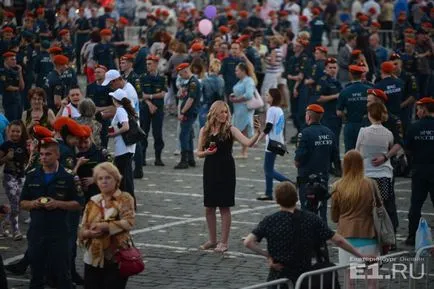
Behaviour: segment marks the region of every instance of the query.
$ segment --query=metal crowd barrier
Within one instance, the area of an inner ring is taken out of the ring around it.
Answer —
[[[241,288],[244,289],[258,289],[267,288],[270,286],[277,286],[277,289],[279,289],[283,286],[281,285],[287,285],[290,289],[292,285],[289,279],[285,278],[280,278],[282,279],[279,279],[267,282],[254,285],[247,287]]]
[[[298,279],[294,288],[288,279],[280,279],[269,282],[262,283],[242,288],[245,289],[258,289],[271,287],[278,288],[283,285],[289,288],[302,289],[345,289],[349,288],[354,289],[363,289],[374,288],[381,289],[385,288],[400,289],[425,289],[434,288],[434,279],[433,263],[434,259],[432,255],[434,251],[434,245],[422,248],[417,252],[416,256],[408,251],[404,251],[386,255],[380,256],[379,261],[368,266],[364,264],[356,264],[340,265],[307,272],[303,273]],[[428,250],[431,254],[425,254]]]
[[[413,289],[425,286],[425,288],[428,288],[429,284],[434,282],[434,245],[429,245],[431,246],[426,246],[421,248],[417,251],[414,259],[413,272],[413,276],[417,276],[417,279],[412,279],[412,289]],[[431,269],[432,273],[429,273]]]

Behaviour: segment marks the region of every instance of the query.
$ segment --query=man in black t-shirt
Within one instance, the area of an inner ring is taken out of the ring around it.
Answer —
[[[358,258],[377,258],[374,256],[365,256],[347,242],[345,238],[331,230],[317,215],[307,211],[301,211],[296,208],[296,204],[298,200],[296,188],[290,182],[283,182],[276,186],[275,193],[276,202],[280,205],[280,211],[266,217],[257,226],[247,237],[244,242],[245,246],[255,252],[268,258],[270,266],[268,281],[276,280],[282,278],[287,278],[291,280],[294,285],[298,278],[301,274],[310,270],[312,258],[317,247],[329,240],[339,247],[347,251]],[[267,250],[262,249],[257,245],[263,238],[267,238]]]

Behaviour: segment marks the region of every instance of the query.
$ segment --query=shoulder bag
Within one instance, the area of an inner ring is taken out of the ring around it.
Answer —
[[[128,244],[128,248],[122,248],[117,250],[114,256],[117,263],[118,263],[120,275],[122,277],[129,277],[140,273],[144,271],[145,267],[140,251],[135,246],[131,236],[130,236]]]
[[[383,205],[376,185],[372,179],[371,185],[373,193],[373,210],[372,212],[375,230],[380,245],[395,245],[395,234],[393,225],[389,216],[386,210]]]
[[[262,108],[264,106],[264,102],[263,102],[262,98],[257,89],[255,89],[254,96],[250,99],[246,101],[247,108],[251,110],[254,110]]]
[[[129,130],[121,134],[122,138],[127,146],[132,145],[136,143],[145,139],[146,135],[146,134],[143,130],[139,125],[134,117],[130,116],[128,116],[129,122],[128,120],[129,126]],[[118,123],[118,128],[122,128],[122,124]]]
[[[269,139],[267,147],[267,150],[273,153],[283,156],[288,152],[286,147],[285,144],[279,142],[271,139]]]

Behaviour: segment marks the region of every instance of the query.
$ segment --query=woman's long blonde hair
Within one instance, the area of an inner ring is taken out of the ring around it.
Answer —
[[[339,199],[343,202],[339,202],[349,207],[354,207],[363,200],[362,194],[367,188],[369,184],[366,179],[364,175],[364,167],[363,158],[361,154],[355,150],[349,150],[345,155],[343,161],[343,175],[341,179],[337,181],[334,185],[334,191],[339,192]]]
[[[218,134],[219,138],[226,139],[231,136],[231,129],[230,131],[231,123],[231,115],[230,110],[228,104],[223,101],[218,100],[214,102],[211,106],[209,111],[207,115],[207,119],[206,123],[204,127],[204,138],[200,144],[202,149],[205,147],[206,140],[210,135],[212,133],[212,129],[217,126],[217,116],[222,110],[227,109],[228,115],[226,122],[222,125],[220,127]]]

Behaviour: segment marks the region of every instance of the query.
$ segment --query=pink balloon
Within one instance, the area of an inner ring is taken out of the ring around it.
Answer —
[[[206,36],[211,33],[213,29],[213,25],[211,21],[207,19],[204,19],[200,21],[198,25],[199,32],[200,32],[205,36]]]

